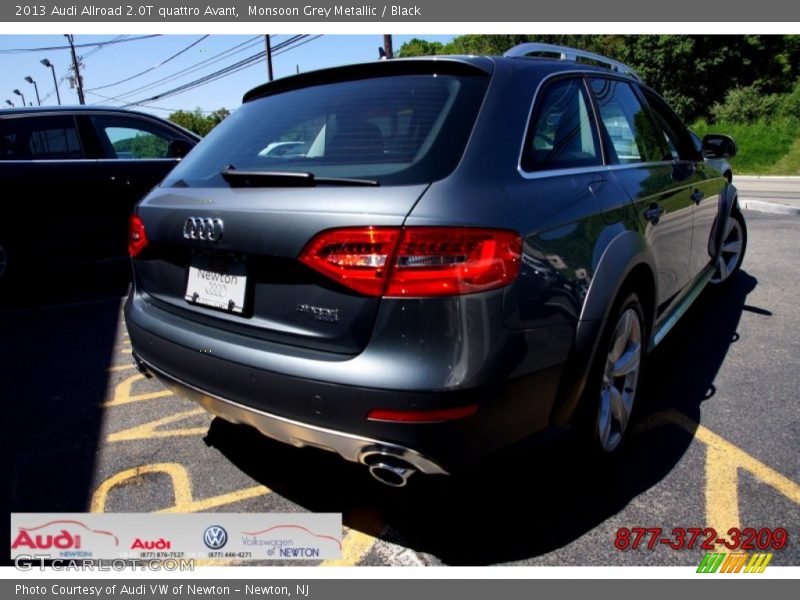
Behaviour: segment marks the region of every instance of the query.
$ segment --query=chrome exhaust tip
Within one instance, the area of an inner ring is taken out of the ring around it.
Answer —
[[[359,462],[367,466],[371,476],[378,481],[388,486],[398,488],[406,486],[409,479],[418,469],[390,448],[377,448],[373,447],[362,452],[359,457]]]
[[[383,484],[392,487],[400,488],[406,486],[410,477],[417,471],[411,467],[405,468],[383,463],[377,463],[369,467],[369,472],[372,477]]]

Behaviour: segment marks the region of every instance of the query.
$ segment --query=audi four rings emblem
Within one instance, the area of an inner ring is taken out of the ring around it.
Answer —
[[[183,235],[184,239],[214,242],[219,240],[223,234],[224,225],[222,219],[216,218],[211,218],[189,217],[184,224]]]

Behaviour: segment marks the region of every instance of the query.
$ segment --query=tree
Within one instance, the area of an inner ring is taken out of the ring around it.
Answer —
[[[664,96],[669,103],[685,120],[692,121],[700,117],[713,118],[712,107],[723,102],[732,89],[753,87],[765,94],[784,94],[791,91],[800,74],[800,36],[793,35],[503,35],[463,35],[440,47],[417,38],[400,47],[400,56],[417,56],[429,54],[473,54],[500,55],[510,48],[524,41],[532,41],[563,45],[594,52],[625,63],[634,69],[646,83]]]
[[[180,110],[169,115],[168,119],[174,123],[196,133],[201,136],[207,135],[210,131],[231,113],[225,108],[221,108],[205,116],[199,107],[192,112]]]

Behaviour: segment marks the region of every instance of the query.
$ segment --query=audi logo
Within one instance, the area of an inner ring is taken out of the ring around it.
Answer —
[[[196,240],[214,242],[218,241],[222,237],[224,227],[223,220],[216,218],[209,218],[191,217],[186,220],[183,230],[183,238],[190,240]]]

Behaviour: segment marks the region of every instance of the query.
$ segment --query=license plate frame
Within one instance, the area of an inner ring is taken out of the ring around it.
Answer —
[[[188,303],[240,315],[244,313],[247,294],[247,270],[245,261],[237,258],[200,254],[192,256],[188,265],[184,298]]]

